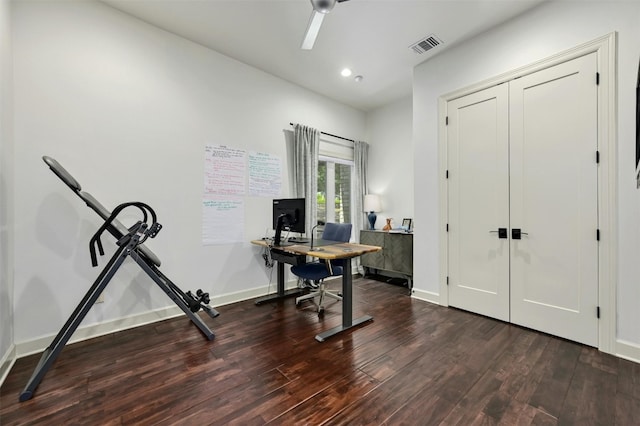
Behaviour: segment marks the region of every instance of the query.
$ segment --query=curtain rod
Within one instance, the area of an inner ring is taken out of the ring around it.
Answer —
[[[340,136],[329,133],[324,132],[320,131],[321,134],[333,137],[347,141],[356,143],[355,142],[353,139],[350,139]],[[290,123],[291,126],[294,126],[294,123]]]

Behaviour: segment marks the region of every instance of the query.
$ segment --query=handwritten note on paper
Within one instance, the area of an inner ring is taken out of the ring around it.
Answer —
[[[206,197],[203,201],[203,245],[218,245],[240,243],[245,242],[244,233],[244,200],[240,198],[234,199],[224,199],[216,197]]]
[[[245,164],[246,154],[245,150],[230,148],[223,145],[206,145],[205,151],[204,194],[211,194],[240,196],[245,195],[245,180],[246,168]]]
[[[267,153],[249,152],[249,194],[253,196],[278,196],[281,194],[282,180],[281,173],[282,175],[281,158]]]

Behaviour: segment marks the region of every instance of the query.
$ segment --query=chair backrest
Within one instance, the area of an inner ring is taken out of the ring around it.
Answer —
[[[351,236],[352,224],[348,223],[329,223],[331,222],[325,224],[325,227],[322,235],[322,239],[326,240],[344,242],[349,242]],[[339,259],[337,260],[330,260],[331,264],[335,267],[341,267],[345,264],[343,259]],[[342,274],[342,270],[338,270],[340,271],[338,275]]]
[[[349,242],[351,236],[352,224],[348,223],[326,223],[324,229],[322,236],[322,240],[326,240],[344,242]]]

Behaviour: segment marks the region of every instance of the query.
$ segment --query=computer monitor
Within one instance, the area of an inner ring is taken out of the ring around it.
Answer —
[[[275,244],[279,246],[282,229],[289,231],[300,233],[305,233],[305,198],[294,198],[292,199],[273,199],[273,212],[272,216],[273,222],[273,228],[276,232],[274,239]]]

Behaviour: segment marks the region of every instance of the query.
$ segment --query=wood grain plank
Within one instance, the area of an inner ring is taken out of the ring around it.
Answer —
[[[297,308],[291,299],[255,306],[251,300],[220,307],[221,315],[215,319],[201,316],[216,332],[216,340],[209,342],[184,316],[66,346],[44,379],[32,399],[20,404],[17,398],[39,359],[39,354],[18,359],[0,389],[0,425],[48,424],[119,424],[190,425],[196,424],[283,425],[293,424],[406,425],[472,424],[527,425],[583,424],[634,425],[640,417],[640,365],[604,354],[595,349],[455,309],[441,307],[407,297],[407,289],[368,279],[354,280],[354,316],[369,313],[375,318],[372,323],[319,343],[314,335],[341,322],[342,303],[328,304],[325,316],[319,318],[312,305]],[[340,288],[339,280],[329,285]]]

